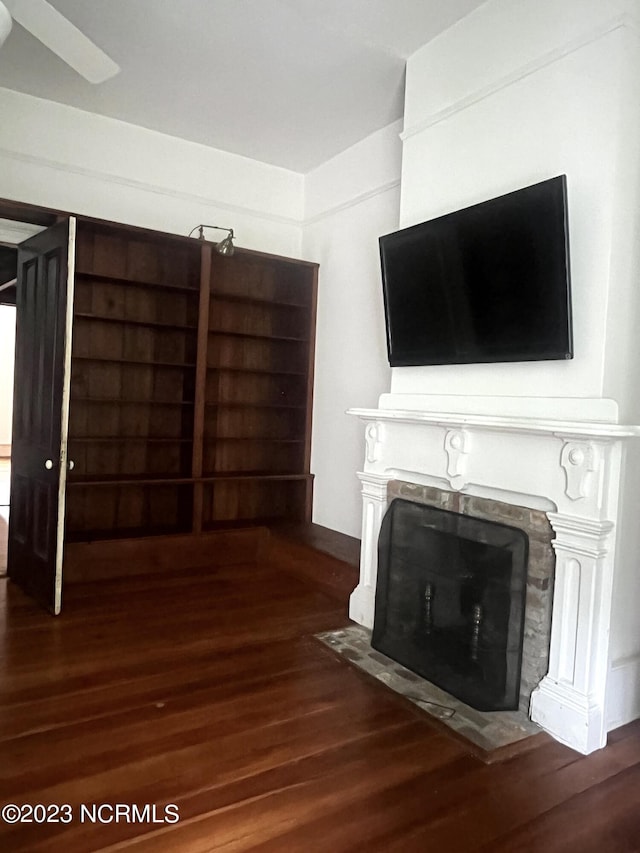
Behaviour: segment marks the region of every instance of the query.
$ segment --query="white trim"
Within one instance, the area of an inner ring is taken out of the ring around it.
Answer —
[[[547,730],[558,741],[586,755],[606,745],[606,734],[601,706],[593,701],[592,697],[586,696],[569,684],[554,681],[547,676],[533,693],[531,700],[531,719]]]
[[[350,595],[349,604],[349,618],[353,621],[370,629],[373,629],[373,620],[375,608],[375,588],[362,584],[358,584]]]
[[[277,224],[304,228],[314,225],[327,218],[359,205],[401,186],[400,176],[356,195],[307,218],[297,218],[278,215],[245,206],[232,204],[213,197],[178,190],[85,167],[69,164],[56,160],[28,154],[0,146],[0,156],[18,162],[45,168],[68,174],[73,174],[83,177],[175,199],[215,207],[232,214],[250,216]],[[0,220],[0,242],[19,243],[42,230],[40,226],[30,226],[25,223],[11,223],[7,220]]]
[[[549,671],[531,695],[531,717],[559,740],[586,754],[606,745],[605,710],[609,632],[614,566],[608,555],[613,553],[615,545],[615,525],[607,519],[598,519],[564,513],[547,513],[556,537],[552,543],[557,556],[555,573],[549,666]]]
[[[606,538],[614,529],[614,524],[607,520],[598,520],[561,513],[548,512],[547,516],[558,537],[551,543],[556,552],[564,551],[571,553],[578,553],[584,556],[596,559],[604,557],[609,553],[609,549]]]
[[[434,425],[448,428],[455,427],[460,429],[466,426],[477,427],[490,431],[549,435],[566,438],[575,437],[587,437],[617,440],[640,436],[640,426],[578,421],[570,421],[509,416],[496,416],[439,412],[429,412],[406,410],[351,408],[346,414],[354,415],[365,421],[382,421],[413,424]]]
[[[61,440],[59,460],[58,518],[56,552],[56,569],[54,611],[55,615],[60,614],[62,602],[62,578],[64,551],[64,538],[68,457],[68,445],[72,347],[75,270],[76,217],[70,216],[68,226],[67,294],[65,326],[63,380],[61,422]]]
[[[549,66],[571,54],[621,28],[627,28],[640,39],[640,28],[635,18],[626,12],[609,19],[598,27],[554,49],[523,65],[514,71],[499,78],[491,84],[480,88],[459,100],[404,129],[399,136],[403,142],[479,102]]]
[[[381,475],[367,472],[357,472],[362,485],[361,489],[363,504],[360,566],[360,577],[358,586],[351,593],[349,605],[349,615],[352,620],[369,628],[373,627],[378,560],[377,546],[380,529],[388,504],[387,492],[388,484],[392,477],[389,472]]]
[[[613,662],[609,674],[607,695],[609,699],[606,710],[606,729],[611,730],[634,720],[640,718],[640,655]]]
[[[127,177],[115,175],[95,169],[64,163],[60,161],[19,152],[0,146],[0,156],[18,162],[50,169],[55,171],[79,176],[180,200],[215,207],[230,213],[254,217],[277,224],[301,227],[301,221],[295,218],[272,214],[267,212],[241,205],[236,205],[208,196],[177,190]]]
[[[375,197],[400,187],[401,183],[400,178],[397,178],[354,196],[346,201],[326,209],[321,212],[303,220],[300,224],[304,227],[312,226],[329,217],[340,213],[365,202]]]

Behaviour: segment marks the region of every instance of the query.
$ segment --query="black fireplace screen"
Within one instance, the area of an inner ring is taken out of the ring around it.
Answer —
[[[473,707],[483,711],[516,709],[518,705],[522,654],[528,547],[528,538],[524,532],[506,525],[478,519],[396,498],[391,504],[384,518],[379,539],[378,573],[372,646]]]

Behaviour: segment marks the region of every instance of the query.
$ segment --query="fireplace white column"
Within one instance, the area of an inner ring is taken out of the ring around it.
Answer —
[[[385,408],[349,411],[366,423],[367,450],[364,471],[358,475],[362,484],[363,510],[360,582],[350,598],[350,617],[367,628],[373,626],[379,529],[387,507],[387,484],[396,479],[545,511],[556,534],[553,544],[556,555],[549,670],[532,695],[531,715],[550,735],[586,754],[605,745],[610,632],[623,440],[640,436],[640,427],[593,420],[565,420],[529,416],[391,408],[395,395],[384,395]],[[556,410],[569,409],[576,403],[553,401]],[[496,408],[506,403],[493,397]]]
[[[372,629],[375,604],[375,591],[377,575],[377,545],[382,521],[387,509],[387,487],[392,475],[379,475],[363,473],[357,473],[362,485],[363,506],[360,567],[360,582],[350,596],[349,615],[354,621]]]
[[[613,572],[614,523],[604,520],[589,520],[575,516],[547,513],[557,537],[552,544],[556,553],[556,560],[549,671],[531,697],[531,718],[568,745],[584,753],[590,753],[606,744],[606,726],[604,702],[598,698],[605,696],[609,642],[609,619]]]

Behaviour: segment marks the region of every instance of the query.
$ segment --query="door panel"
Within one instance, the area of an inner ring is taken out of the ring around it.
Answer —
[[[18,259],[16,348],[12,452],[11,507],[9,523],[8,572],[11,579],[54,613],[59,613],[61,606],[64,510],[67,460],[67,444],[75,231],[75,220],[71,218],[44,231],[20,245]]]

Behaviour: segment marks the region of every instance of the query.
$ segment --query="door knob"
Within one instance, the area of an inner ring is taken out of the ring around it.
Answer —
[[[69,470],[73,470],[75,466],[75,462],[73,460],[69,460],[68,465]]]
[[[44,464],[46,469],[50,471],[53,467],[53,462],[51,459],[47,459]]]

